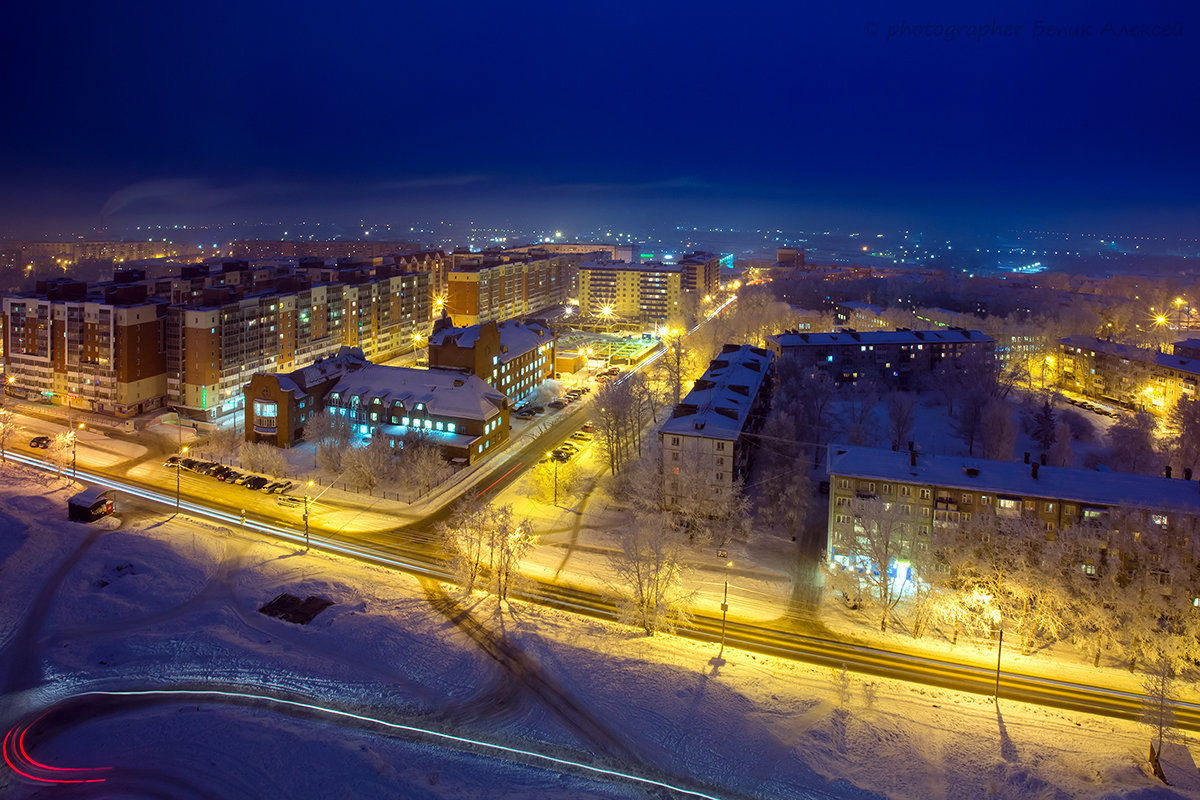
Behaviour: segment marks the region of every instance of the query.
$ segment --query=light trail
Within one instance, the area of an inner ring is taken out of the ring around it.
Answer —
[[[59,784],[79,784],[104,782],[106,778],[56,778],[44,777],[27,772],[18,767],[14,760],[19,761],[30,770],[37,768],[53,773],[70,772],[87,772],[112,769],[108,767],[88,768],[75,768],[55,767],[43,764],[30,757],[25,748],[24,740],[26,732],[45,716],[45,712],[33,722],[23,728],[19,725],[15,726],[6,733],[3,743],[3,757],[6,764],[16,773],[36,782]],[[13,745],[11,758],[9,749],[10,739]]]
[[[667,790],[680,795],[708,800],[724,800],[718,796],[679,786],[652,778],[529,750],[461,736],[418,726],[397,723],[313,703],[282,699],[256,693],[215,690],[130,690],[126,691],[89,691],[60,700],[58,704],[90,697],[152,697],[188,699],[203,698],[221,701],[254,701],[297,708],[399,731],[468,746],[503,755],[535,760],[558,767],[565,767],[643,785]],[[14,770],[35,780],[73,783],[98,782],[104,779],[54,781],[35,777],[19,771],[10,763]],[[6,761],[8,736],[5,741]]]
[[[515,470],[522,466],[522,462],[519,462],[512,467],[487,487],[477,493],[477,496],[481,496],[489,491],[497,484],[509,475]]]

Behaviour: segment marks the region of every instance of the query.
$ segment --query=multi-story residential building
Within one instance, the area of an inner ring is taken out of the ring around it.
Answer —
[[[862,331],[870,330],[887,329],[892,326],[884,317],[886,309],[880,306],[858,301],[839,302],[834,305],[834,313],[837,325],[849,327]]]
[[[1174,356],[1155,349],[1145,349],[1084,336],[1073,336],[1061,340],[1058,363],[1054,365],[1054,376],[1063,388],[1083,395],[1158,414],[1168,413],[1180,399],[1196,400],[1200,378],[1200,360],[1190,357],[1191,351],[1185,342],[1182,347],[1176,346]]]
[[[759,429],[769,408],[774,356],[768,351],[747,345],[728,344],[674,410],[672,416],[658,430],[666,501],[670,508],[680,503],[684,483],[700,484],[712,496],[726,496],[747,472],[753,446],[748,437]]]
[[[49,401],[57,405],[118,417],[129,417],[162,406],[166,388],[162,325],[167,304],[147,296],[145,285],[108,283],[92,287],[79,281],[63,280],[39,282],[35,294],[5,297],[0,302],[0,329],[3,333],[7,392],[13,396]]]
[[[621,261],[601,261],[582,264],[579,271],[579,305],[582,316],[596,318],[613,318],[642,322],[662,322],[679,316],[682,281],[682,268],[676,264],[646,263],[629,263]]]
[[[456,326],[467,326],[489,321],[500,321],[534,315],[538,312],[566,303],[577,269],[578,256],[498,251],[488,251],[481,253],[453,253],[453,267],[447,277],[446,308]]]
[[[722,265],[732,267],[732,255],[723,256],[707,252],[697,251],[684,256],[675,263],[680,267],[681,283],[681,291],[701,296],[710,295],[718,291],[721,285],[720,270]]]
[[[819,369],[839,383],[852,383],[863,377],[873,378],[898,387],[907,387],[928,376],[934,369],[950,360],[969,355],[992,357],[995,340],[977,331],[954,329],[915,331],[910,330],[821,333],[788,332],[766,336],[767,348],[781,358],[794,359],[803,367]]]
[[[348,240],[326,241],[296,240],[275,241],[267,240],[235,240],[228,245],[226,252],[229,257],[255,259],[316,257],[320,258],[368,258],[421,251],[422,247],[419,243],[399,241],[369,240]]]
[[[312,281],[310,274],[282,274],[275,277],[273,289],[244,293],[239,286],[259,287],[255,282],[203,288],[201,299],[170,307],[166,321],[168,402],[193,419],[214,420],[242,408],[242,389],[254,373],[291,370],[337,352],[341,346],[360,347],[371,357],[384,360],[412,348],[426,332],[430,316],[429,273],[403,271],[395,264],[345,269],[324,273],[314,268],[317,277],[331,282]]]
[[[84,261],[92,260],[122,262],[143,259],[194,257],[203,255],[203,250],[195,246],[164,241],[24,241],[12,240],[4,248],[19,252],[18,261],[22,265],[40,262],[55,262],[65,267]]]
[[[384,437],[394,449],[416,432],[441,444],[446,459],[467,464],[505,445],[509,435],[509,413],[506,398],[479,378],[456,369],[391,367],[370,363],[358,348],[342,348],[337,354],[290,373],[255,374],[245,392],[250,401],[245,411],[245,440],[289,448],[303,438],[305,425],[316,414],[327,411],[347,420],[361,437]]]
[[[1035,462],[1010,462],[831,444],[828,451],[830,498],[827,532],[828,558],[849,567],[857,531],[853,502],[856,498],[881,500],[895,508],[913,547],[929,550],[932,535],[940,528],[954,529],[978,515],[1022,516],[1049,533],[1066,526],[1088,522],[1103,524],[1115,511],[1140,513],[1148,525],[1195,534],[1200,516],[1200,489],[1187,470],[1186,480],[1048,466]],[[887,565],[903,579],[913,553],[902,551],[897,564]]]
[[[555,373],[556,335],[552,330],[537,322],[513,320],[500,323],[492,321],[464,328],[451,327],[447,320],[437,322],[428,346],[430,367],[454,368],[478,376],[508,397],[510,405],[530,394]]]

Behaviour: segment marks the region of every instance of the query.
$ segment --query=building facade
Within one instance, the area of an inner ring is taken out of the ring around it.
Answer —
[[[148,297],[144,286],[109,284],[92,287],[75,280],[40,282],[36,293],[0,299],[0,330],[3,336],[7,394],[14,396],[125,419],[162,406],[165,394],[165,364],[162,325],[166,304]]]
[[[905,388],[924,380],[938,367],[965,356],[993,357],[995,340],[978,331],[958,329],[920,331],[848,331],[833,333],[806,333],[792,331],[766,336],[767,348],[781,358],[794,359],[800,366],[821,370],[838,383],[853,383],[862,378],[878,379],[889,385]]]
[[[686,255],[677,261],[676,265],[680,268],[681,290],[701,297],[716,293],[721,287],[720,272],[722,264],[732,268],[732,255],[723,256],[707,252],[697,251]]]
[[[826,552],[831,560],[851,568],[857,533],[853,506],[855,499],[878,499],[896,508],[908,546],[929,550],[933,535],[943,530],[955,532],[975,517],[988,514],[1025,519],[1051,536],[1055,530],[1082,523],[1094,523],[1102,528],[1116,512],[1136,511],[1153,527],[1194,535],[1200,516],[1200,486],[1195,481],[1080,469],[1044,466],[1037,462],[1010,462],[831,444],[828,451],[830,483]],[[901,579],[914,553],[908,550],[888,569],[898,569]]]
[[[773,377],[773,353],[747,345],[725,345],[720,355],[714,360],[658,431],[665,495],[668,507],[676,507],[686,495],[685,484],[691,484],[692,492],[701,487],[710,496],[726,496],[746,474],[754,447],[749,437],[759,430],[769,408]]]
[[[554,374],[556,361],[556,333],[538,322],[511,320],[500,324],[492,321],[464,328],[437,324],[428,344],[429,366],[458,369],[479,377],[508,397],[511,404],[527,396]]]
[[[483,253],[454,253],[452,270],[448,274],[445,306],[455,325],[465,327],[489,321],[501,321],[533,315],[537,312],[566,303],[575,280],[577,256],[491,251]]]
[[[585,317],[600,319],[608,317],[647,323],[665,322],[679,316],[682,285],[682,270],[680,266],[655,263],[630,263],[619,261],[604,261],[583,263],[579,271],[579,312]]]
[[[1154,349],[1146,349],[1088,337],[1077,336],[1061,339],[1058,363],[1054,365],[1054,377],[1062,388],[1086,396],[1161,415],[1167,413],[1182,399],[1195,400],[1200,379],[1200,359],[1193,358],[1186,342],[1176,346],[1174,355]]]
[[[418,433],[440,444],[447,460],[468,464],[504,446],[509,439],[509,406],[504,396],[477,377],[455,369],[391,367],[370,363],[357,348],[344,348],[334,355],[291,373],[262,373],[254,375],[246,389],[245,440],[289,448],[304,437],[305,427],[315,414],[327,412],[345,421],[358,437],[384,437],[393,448],[402,447],[405,438]]]

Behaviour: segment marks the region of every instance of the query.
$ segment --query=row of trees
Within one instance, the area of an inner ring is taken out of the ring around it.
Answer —
[[[1132,668],[1166,660],[1174,671],[1189,669],[1200,657],[1200,544],[1178,517],[1132,510],[1113,510],[1103,518],[1051,531],[1033,511],[1014,514],[981,513],[964,520],[935,521],[929,534],[919,533],[919,524],[903,512],[903,506],[878,499],[854,499],[849,509],[853,529],[838,534],[836,549],[846,563],[828,563],[827,585],[850,605],[874,617],[882,631],[898,625],[917,638],[935,629],[955,643],[960,635],[991,636],[1001,628],[1017,635],[1023,652],[1030,653],[1042,645],[1066,640],[1088,653],[1097,666],[1106,652]]]
[[[428,492],[441,483],[451,474],[452,469],[443,456],[441,447],[432,436],[420,430],[412,429],[392,447],[384,437],[376,437],[364,446],[353,446],[354,426],[347,418],[326,412],[312,416],[306,427],[305,436],[316,448],[317,465],[359,489],[392,488],[411,494],[421,495]]]
[[[463,591],[468,595],[479,588],[502,601],[507,600],[509,592],[521,586],[520,565],[535,541],[535,529],[530,519],[518,519],[511,504],[495,507],[472,494],[460,500],[451,516],[439,529],[441,542],[450,559],[451,569]]]

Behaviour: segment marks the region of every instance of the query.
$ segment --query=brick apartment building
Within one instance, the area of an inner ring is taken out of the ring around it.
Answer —
[[[447,276],[446,309],[456,326],[468,326],[489,321],[502,321],[519,317],[536,316],[538,312],[566,303],[576,282],[577,264],[585,256],[562,254],[546,254],[536,250],[530,252],[492,251],[477,253],[454,252],[452,269]]]
[[[551,329],[535,321],[512,320],[500,323],[492,321],[464,328],[453,327],[439,321],[429,341],[429,366],[459,369],[479,377],[508,397],[511,405],[537,389],[544,381],[552,376],[555,368],[556,335]]]
[[[1195,400],[1200,377],[1200,341],[1190,340],[1176,343],[1173,354],[1082,336],[1073,336],[1061,340],[1058,362],[1053,368],[1055,379],[1063,388],[1085,396],[1161,415],[1167,413],[1182,399]]]
[[[291,373],[261,373],[253,376],[246,390],[245,435],[247,441],[290,447],[303,438],[305,426],[313,415],[327,411],[347,420],[359,437],[384,437],[395,448],[408,436],[417,431],[439,443],[447,460],[468,464],[508,443],[509,415],[506,398],[479,378],[457,370],[434,368],[422,369],[371,364],[357,348],[347,348]]]

